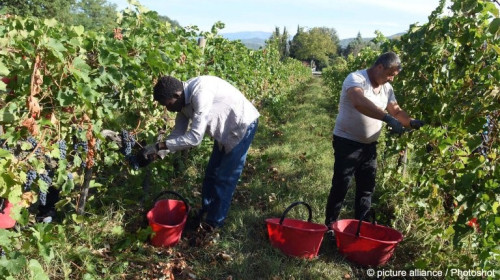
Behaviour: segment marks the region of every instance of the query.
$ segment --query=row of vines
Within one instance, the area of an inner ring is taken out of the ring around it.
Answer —
[[[105,32],[86,31],[82,26],[65,26],[52,19],[23,18],[13,15],[0,15],[0,84],[0,196],[14,205],[11,215],[22,229],[16,231],[0,229],[1,261],[0,276],[14,279],[29,272],[34,278],[44,279],[44,265],[56,257],[50,245],[50,235],[59,236],[64,227],[54,227],[52,232],[46,232],[41,224],[33,226],[33,211],[37,205],[46,203],[47,193],[54,189],[60,194],[58,209],[65,209],[67,223],[80,223],[86,211],[85,204],[88,188],[105,188],[114,175],[126,172],[132,177],[144,172],[134,164],[134,154],[142,144],[154,142],[160,129],[169,129],[171,116],[153,103],[152,88],[159,75],[172,75],[183,80],[199,75],[217,75],[238,87],[258,106],[264,102],[276,102],[294,87],[310,77],[310,70],[297,61],[280,61],[278,52],[272,44],[261,50],[249,50],[240,42],[231,42],[216,34],[224,24],[216,23],[210,32],[199,32],[197,27],[173,29],[169,24],[160,20],[155,12],[148,11],[138,4],[119,13],[116,26],[109,26]],[[127,145],[120,147],[113,141],[107,141],[104,130],[117,132]],[[105,170],[114,170],[113,174],[105,174]]]
[[[405,134],[399,138],[387,135],[385,139],[385,152],[380,163],[382,170],[380,177],[381,192],[380,203],[392,203],[396,217],[396,227],[405,229],[409,242],[417,243],[418,251],[408,267],[432,270],[445,270],[449,268],[494,270],[500,268],[500,180],[500,140],[499,136],[500,102],[500,23],[497,3],[490,1],[452,1],[445,11],[445,1],[441,0],[439,6],[429,17],[429,22],[423,25],[412,25],[407,33],[397,40],[388,40],[379,35],[377,39],[383,51],[392,50],[399,54],[403,63],[403,70],[393,83],[398,101],[412,117],[424,120],[427,124],[423,129]],[[334,95],[338,95],[343,79],[352,70],[370,67],[379,52],[366,48],[360,55],[339,60],[324,76]],[[402,157],[407,158],[406,164],[401,164]]]

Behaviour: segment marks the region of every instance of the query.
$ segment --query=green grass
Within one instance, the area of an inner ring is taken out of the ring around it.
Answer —
[[[193,245],[192,237],[196,234],[186,229],[180,244],[172,249],[157,249],[145,243],[137,253],[132,249],[126,250],[122,253],[114,252],[121,260],[126,254],[130,265],[136,268],[124,270],[125,278],[140,279],[156,271],[158,278],[162,273],[161,269],[153,268],[154,264],[165,267],[181,262],[174,270],[176,278],[189,279],[189,273],[200,279],[240,279],[341,279],[347,274],[355,277],[350,263],[346,262],[336,250],[335,242],[325,237],[318,257],[312,260],[305,260],[287,256],[271,246],[268,238],[265,219],[279,217],[290,204],[296,201],[304,201],[311,205],[313,212],[313,222],[322,223],[324,219],[324,209],[331,182],[333,163],[333,156],[331,144],[331,133],[333,126],[333,115],[336,110],[319,78],[314,78],[302,88],[292,93],[286,103],[270,104],[260,110],[262,115],[259,121],[259,127],[247,159],[247,163],[236,191],[229,215],[223,228],[214,242],[204,240]],[[177,178],[171,178],[165,185],[186,195],[193,204],[195,208],[199,207],[199,195],[204,166],[208,158],[212,142],[207,142],[197,151],[193,150],[188,157],[186,171]],[[307,219],[305,207],[298,206],[287,214],[292,218]],[[230,260],[223,260],[222,254],[230,255]],[[143,268],[138,269],[138,263]]]
[[[288,100],[262,106],[258,130],[249,152],[246,165],[235,193],[231,209],[224,228],[215,235],[204,237],[189,229],[184,230],[182,239],[177,246],[168,249],[152,247],[145,239],[149,233],[144,216],[153,203],[153,195],[164,189],[174,190],[185,196],[195,209],[200,207],[201,184],[205,167],[210,153],[212,142],[208,140],[185,156],[179,155],[156,164],[147,172],[136,175],[127,174],[115,175],[104,189],[94,194],[87,206],[89,213],[82,224],[76,225],[69,219],[51,229],[60,232],[51,245],[57,256],[41,264],[51,279],[167,279],[171,273],[177,279],[341,279],[347,275],[352,279],[364,279],[364,270],[346,261],[337,251],[335,241],[325,236],[317,258],[306,260],[287,256],[271,246],[268,238],[265,219],[279,217],[290,204],[296,201],[306,201],[313,209],[313,222],[320,223],[324,222],[324,210],[330,186],[333,166],[333,151],[331,145],[331,134],[337,109],[320,78],[314,78],[289,96]],[[155,166],[175,163],[183,160],[182,172],[163,172]],[[302,205],[289,212],[288,217],[306,220],[307,212]],[[352,215],[352,189],[346,201],[346,210],[340,215],[347,216]],[[150,195],[144,193],[141,184],[148,177],[151,185]]]

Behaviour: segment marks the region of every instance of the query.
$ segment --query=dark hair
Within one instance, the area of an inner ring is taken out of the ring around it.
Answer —
[[[375,62],[373,66],[379,65],[380,64],[386,69],[397,67],[400,72],[402,68],[400,59],[396,53],[392,52],[386,52],[379,56]]]
[[[183,83],[179,80],[171,76],[162,76],[158,81],[154,87],[153,91],[154,93],[154,100],[159,101],[173,98],[175,93],[180,91],[181,93],[183,90]]]

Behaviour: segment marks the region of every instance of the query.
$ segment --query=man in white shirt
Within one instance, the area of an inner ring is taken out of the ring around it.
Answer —
[[[172,112],[177,112],[174,128],[166,140],[147,147],[144,151],[144,157],[155,156],[160,151],[173,152],[200,145],[205,134],[207,134],[214,139],[213,150],[206,169],[202,189],[202,208],[199,214],[200,218],[206,213],[205,223],[214,228],[222,226],[229,210],[233,194],[245,163],[247,153],[256,131],[260,114],[250,101],[237,89],[226,81],[214,76],[201,76],[183,82],[171,76],[162,76],[154,87],[154,100]]]
[[[421,121],[410,118],[407,113],[400,108],[396,100],[392,87],[390,83],[401,70],[401,63],[399,57],[394,52],[388,52],[381,55],[369,69],[359,70],[348,75],[343,84],[339,105],[339,113],[337,117],[333,134],[333,145],[335,157],[332,185],[327,203],[325,224],[330,227],[332,223],[337,220],[351,180],[355,178],[356,185],[355,206],[355,219],[361,219],[371,206],[371,199],[375,188],[376,168],[377,161],[376,146],[382,127],[382,122],[386,122],[393,132],[401,134],[405,127],[417,129],[425,124]]]

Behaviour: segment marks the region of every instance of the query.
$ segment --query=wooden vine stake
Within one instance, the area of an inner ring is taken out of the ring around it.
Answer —
[[[89,117],[86,115],[84,115],[83,120],[88,123],[88,126],[86,134],[88,149],[86,157],[86,165],[84,173],[84,180],[81,189],[78,203],[77,204],[77,214],[82,215],[85,213],[85,207],[88,194],[90,186],[90,182],[92,178],[92,172],[93,174],[92,168],[94,164],[94,160],[96,147],[96,139],[93,133],[93,127]]]

